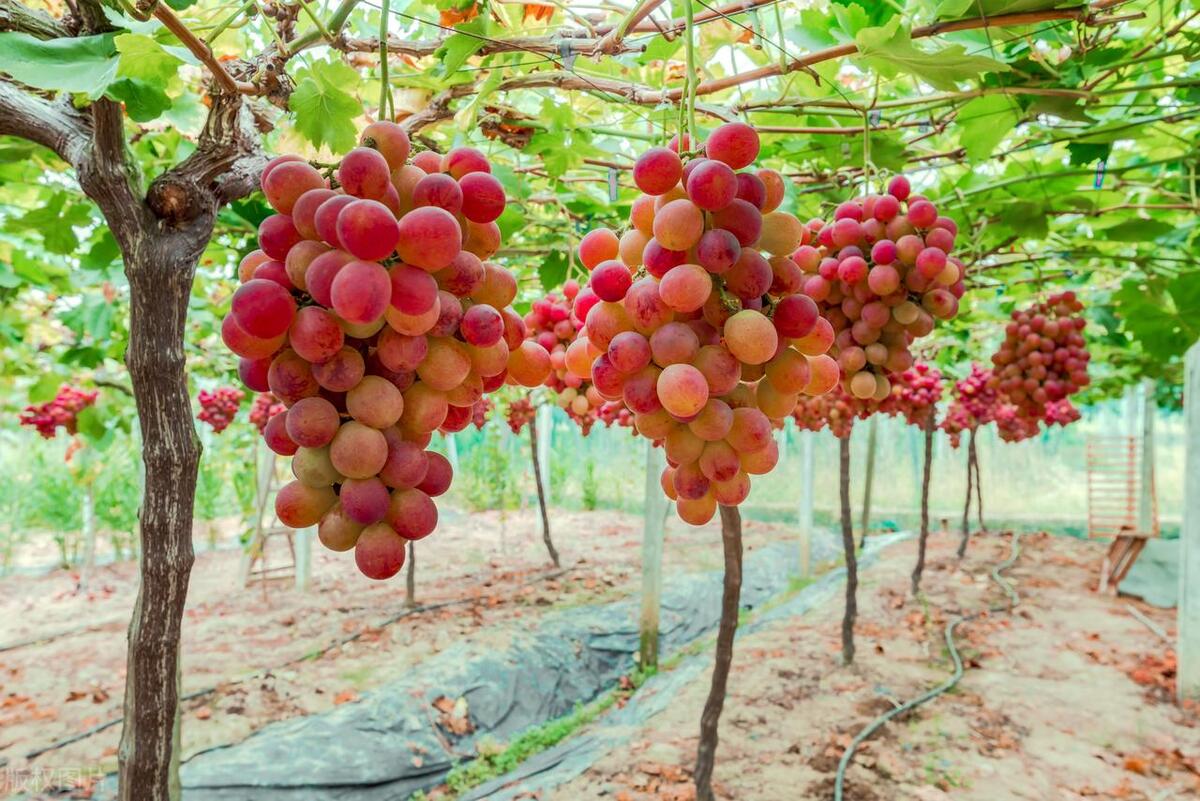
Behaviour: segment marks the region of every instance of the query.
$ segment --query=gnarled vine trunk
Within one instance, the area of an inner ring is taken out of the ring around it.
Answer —
[[[712,778],[719,731],[719,721],[727,691],[727,683],[733,655],[733,647],[738,621],[742,580],[742,522],[737,507],[720,506],[724,560],[724,574],[722,606],[711,686],[701,717],[700,734],[695,771],[696,801],[713,801]]]
[[[530,438],[532,459],[538,500],[542,524],[543,540],[548,552],[555,567],[560,567],[560,556],[552,540],[539,455],[538,446],[537,420],[535,416],[528,424]]]
[[[929,532],[929,493],[931,478],[931,469],[934,428],[933,420],[929,419],[923,427],[924,441],[924,457],[921,493],[920,526],[917,561],[912,576],[911,589],[914,596],[918,594],[926,558],[926,549]]]
[[[978,447],[973,438],[969,446],[969,457],[974,467],[976,503],[977,518],[980,532],[986,532],[987,528],[984,519],[984,515],[982,493],[982,484],[978,454]]]
[[[962,519],[960,544],[957,550],[957,556],[960,560],[965,557],[970,533],[969,517],[973,491],[975,439],[976,432],[973,428],[969,434],[967,458],[967,480],[966,495]]]
[[[840,492],[842,537],[846,571],[845,605],[842,626],[842,641],[843,663],[848,665],[853,663],[855,654],[854,627],[856,616],[856,597],[858,580],[857,571],[857,558],[855,546],[850,499],[850,437],[839,438],[840,461]]]

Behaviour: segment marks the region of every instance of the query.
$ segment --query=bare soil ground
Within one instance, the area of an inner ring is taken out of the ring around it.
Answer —
[[[422,604],[455,603],[383,624],[406,611],[404,575],[387,582],[369,582],[356,571],[352,554],[332,553],[315,544],[311,592],[297,593],[288,582],[237,587],[240,550],[228,538],[223,549],[199,553],[192,576],[184,625],[182,693],[202,693],[183,703],[184,757],[216,745],[239,741],[272,721],[324,711],[405,674],[425,658],[465,639],[481,651],[505,640],[514,627],[555,607],[606,602],[638,591],[642,517],[610,512],[579,513],[553,510],[552,527],[565,571],[556,571],[548,561],[536,511],[466,514],[444,509],[439,532],[417,545],[417,602]],[[126,628],[136,594],[136,564],[121,562],[97,568],[89,593],[77,593],[78,574],[68,571],[0,579],[0,798],[13,791],[79,783],[78,797],[86,797],[87,777],[115,769],[119,724],[29,760],[26,755],[120,717],[125,674]],[[664,569],[685,572],[713,569],[721,565],[720,535],[716,529],[696,531],[672,520],[668,527]],[[784,527],[750,523],[747,540],[754,546],[794,536]],[[280,540],[271,544],[272,563],[279,564],[286,546]]]
[[[1023,555],[1009,574],[1023,599],[1014,614],[990,614],[959,629],[968,673],[956,689],[892,723],[865,744],[849,770],[845,801],[1017,801],[1177,801],[1200,798],[1200,721],[1195,710],[1174,706],[1174,655],[1155,634],[1129,614],[1127,601],[1095,593],[1102,545],[1036,534],[1023,538]],[[752,801],[832,799],[836,766],[849,740],[872,718],[944,680],[951,671],[941,634],[948,617],[997,603],[1003,596],[987,572],[1008,554],[1009,538],[996,535],[977,537],[961,566],[954,557],[951,536],[933,537],[922,599],[913,600],[908,590],[916,543],[894,545],[865,573],[859,594],[858,659],[851,668],[839,665],[841,600],[804,616],[782,621],[738,641],[721,727],[715,774],[719,798]],[[611,753],[589,771],[539,801],[691,801],[696,797],[690,778],[700,714],[710,683],[707,672],[633,738],[629,748]],[[1137,607],[1173,637],[1174,611]]]

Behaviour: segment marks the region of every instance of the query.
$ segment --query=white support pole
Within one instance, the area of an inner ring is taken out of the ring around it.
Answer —
[[[642,574],[642,600],[639,626],[640,632],[639,664],[644,669],[657,666],[658,662],[664,524],[668,505],[666,497],[661,488],[660,479],[665,463],[662,449],[647,441],[645,446],[646,460],[645,493],[643,511]]]
[[[1177,612],[1178,644],[1176,651],[1178,660],[1177,684],[1179,700],[1200,698],[1200,343],[1193,345],[1186,354],[1185,369],[1184,402],[1186,457],[1183,494],[1183,518],[1179,548],[1179,592]]]
[[[460,471],[459,468],[459,458],[457,446],[456,436],[454,432],[447,432],[444,437],[447,459],[450,463],[454,475],[458,475]]]
[[[1147,536],[1152,535],[1156,529],[1154,495],[1155,440],[1154,433],[1156,410],[1155,391],[1154,383],[1148,379],[1143,381],[1141,448],[1142,454],[1140,468],[1138,517],[1139,523],[1139,532]]]
[[[547,506],[551,504],[553,496],[550,465],[553,422],[553,411],[550,404],[545,403],[537,408],[538,442],[538,456]]]
[[[311,583],[313,543],[316,532],[316,527],[310,527],[297,530],[294,536],[295,558],[296,562],[295,569],[295,590],[302,592],[306,592],[310,589]]]
[[[811,431],[800,431],[801,464],[800,489],[798,510],[799,564],[801,578],[808,578],[811,574],[811,542],[814,525],[814,507],[815,457],[814,450],[816,433]]]

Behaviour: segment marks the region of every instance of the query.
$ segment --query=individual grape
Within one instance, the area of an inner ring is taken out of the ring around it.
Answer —
[[[473,301],[490,305],[497,309],[503,309],[511,304],[516,297],[517,285],[514,275],[504,268],[489,262],[484,262],[484,276],[483,281],[479,288],[470,295]],[[513,343],[509,343],[511,348]]]
[[[294,351],[289,349],[276,356],[268,371],[268,381],[270,390],[280,401],[289,406],[304,398],[318,395],[319,386],[312,373],[310,364]]]
[[[309,362],[318,363],[327,361],[340,351],[344,343],[344,335],[336,319],[328,311],[316,306],[302,308],[297,314],[289,332],[289,343],[299,356]]]
[[[484,347],[468,345],[466,347],[471,360],[472,370],[482,378],[484,383],[491,377],[505,374],[510,354],[510,350],[505,341],[502,339],[492,345]]]
[[[331,402],[321,397],[313,396],[300,399],[289,408],[286,420],[288,437],[299,446],[307,448],[321,448],[330,443],[337,432],[341,423],[338,411]]]
[[[412,198],[413,207],[425,207],[430,206],[443,209],[452,214],[457,214],[462,211],[464,199],[463,191],[458,182],[452,177],[443,173],[435,173],[421,178],[413,189]],[[487,222],[491,220],[480,220],[477,222]]]
[[[310,189],[302,194],[295,202],[290,213],[293,225],[301,236],[307,240],[318,240],[322,238],[316,226],[316,214],[320,207],[330,198],[337,197],[339,193],[323,187]]]
[[[684,264],[670,270],[661,280],[659,286],[659,294],[665,304],[676,312],[692,312],[701,308],[712,291],[712,282],[707,271],[703,267],[693,264]]]
[[[716,211],[730,204],[738,194],[739,179],[730,167],[722,162],[707,159],[697,162],[695,167],[690,170],[686,183],[688,196],[693,203],[700,208],[709,211]]]
[[[388,511],[391,500],[388,489],[377,477],[363,479],[348,479],[342,483],[339,495],[339,501],[342,507],[342,513],[351,520],[361,525],[369,525],[383,520]]]
[[[591,369],[590,377],[595,388],[605,399],[622,399],[626,376],[612,364],[607,354],[602,354],[594,360]]]
[[[251,277],[252,279],[269,280],[279,285],[290,293],[294,286],[288,274],[284,263],[274,260],[268,260],[258,265]],[[297,246],[288,253],[296,250]]]
[[[742,470],[751,475],[764,475],[771,472],[777,465],[779,458],[779,445],[772,439],[767,446],[758,450],[740,453],[740,458]]]
[[[359,260],[347,263],[338,272],[332,283],[330,293],[333,309],[342,318],[353,323],[371,323],[381,318],[389,306],[391,291],[391,281],[387,271],[379,263]]]
[[[714,227],[726,230],[735,236],[742,247],[749,247],[755,244],[760,237],[762,229],[762,214],[754,205],[744,200],[735,199],[727,206],[713,213],[712,220]]]
[[[748,497],[751,487],[750,479],[744,469],[739,469],[733,478],[726,481],[712,481],[711,492],[714,500],[721,505],[734,506],[741,504]]]
[[[445,493],[449,488],[452,482],[453,474],[452,466],[447,458],[438,452],[427,452],[428,468],[425,476],[416,488],[432,497],[437,497]]]
[[[772,359],[765,364],[765,377],[781,394],[793,394],[801,392],[809,383],[811,376],[808,358],[790,347],[781,349]],[[791,411],[787,410],[785,414]]]
[[[691,363],[697,355],[700,346],[698,337],[690,326],[679,322],[670,322],[653,332],[649,339],[652,357],[655,363],[662,367],[680,363]]]
[[[773,279],[773,273],[769,262],[755,250],[748,248],[741,251],[737,261],[729,271],[723,276],[726,288],[744,300],[759,298],[769,289]]]
[[[488,347],[502,340],[504,332],[504,323],[502,315],[492,306],[485,304],[476,304],[466,311],[461,322],[461,331],[464,339],[467,343],[481,347]]]
[[[443,157],[439,154],[433,151],[426,150],[413,155],[410,163],[427,174],[431,174],[443,171],[442,163]]]
[[[618,250],[620,261],[632,270],[642,265],[644,249],[651,238],[634,229],[630,229],[620,237]]]
[[[282,214],[291,215],[298,199],[307,191],[326,188],[325,180],[317,170],[305,162],[296,161],[280,164],[262,180],[262,188],[269,204]]]
[[[271,173],[279,166],[286,163],[295,162],[305,162],[304,158],[295,154],[284,154],[270,159],[264,167],[260,175],[259,182],[261,189]]]
[[[406,314],[413,315],[421,315],[433,308],[438,299],[438,283],[431,274],[423,270],[404,264],[397,264],[388,271],[390,282],[390,302],[393,307]]]
[[[344,478],[334,467],[329,456],[329,449],[325,447],[301,447],[296,452],[292,460],[292,472],[296,479],[309,486],[316,487],[325,487],[340,483]]]
[[[674,313],[661,297],[658,282],[648,276],[633,283],[625,297],[623,305],[626,315],[623,319],[634,329],[644,334],[650,333],[673,319]],[[589,325],[589,331],[593,332],[592,339],[597,339],[593,326]]]
[[[386,159],[379,151],[366,147],[356,147],[344,156],[337,170],[337,179],[342,188],[347,194],[360,198],[368,198],[377,200],[383,197],[391,183],[391,169]]]
[[[793,215],[785,212],[775,211],[762,216],[761,234],[757,242],[756,247],[769,253],[777,255],[788,255],[794,252],[800,245],[802,241],[804,230],[803,224]]]
[[[758,382],[756,386],[756,403],[759,409],[771,419],[781,420],[789,415],[797,405],[799,392],[784,392],[777,388],[775,384],[767,380]]]
[[[278,455],[291,456],[295,454],[299,447],[289,436],[286,429],[287,411],[272,416],[262,428],[264,442],[270,450]]]
[[[392,495],[390,505],[386,513],[387,523],[402,537],[407,540],[419,540],[429,535],[436,527],[438,519],[438,511],[435,503],[427,494],[418,489],[398,489]]]
[[[359,259],[366,261],[377,261],[389,257],[395,250],[400,237],[400,228],[392,212],[383,204],[374,200],[357,200],[345,205],[338,214],[336,224],[337,239],[341,247]]]
[[[693,526],[701,526],[711,521],[716,512],[717,502],[713,494],[707,494],[698,498],[690,499],[681,497],[676,502],[676,511],[681,520]]]
[[[778,347],[778,336],[774,326],[770,320],[759,312],[751,310],[744,310],[735,314],[726,321],[724,330],[726,343],[731,353],[744,363],[754,365],[765,363],[774,355]]]
[[[737,197],[750,203],[763,212],[767,200],[767,189],[765,183],[755,174],[745,172],[736,174],[737,180]]]
[[[459,181],[463,196],[462,213],[470,221],[481,224],[490,223],[500,217],[506,207],[506,197],[502,184],[492,175],[482,172],[472,172],[462,177]]]
[[[581,240],[578,249],[578,253],[581,263],[590,271],[603,262],[617,259],[619,254],[619,240],[615,233],[605,228],[598,228],[585,234]]]
[[[756,175],[764,185],[766,192],[766,198],[760,209],[764,214],[773,211],[779,207],[784,199],[785,187],[783,176],[775,170],[769,169],[761,169],[756,172]]]
[[[282,347],[287,335],[283,333],[270,338],[263,338],[252,336],[243,329],[231,312],[222,320],[221,333],[223,342],[237,355],[247,359],[263,359],[274,355]]]
[[[715,274],[723,274],[729,271],[741,256],[741,246],[735,236],[731,232],[717,228],[705,232],[700,239],[696,248],[696,258],[699,265],[709,272]]]
[[[615,335],[624,331],[633,330],[633,324],[623,304],[604,302],[599,302],[588,312],[586,325],[589,339],[596,348],[607,349],[610,341]]]
[[[331,487],[310,487],[299,481],[292,481],[280,488],[275,498],[275,512],[277,517],[284,525],[298,529],[316,525],[330,508],[337,502],[338,498]]]
[[[733,409],[733,419],[730,430],[725,439],[734,449],[740,452],[752,452],[768,446],[772,441],[772,428],[769,417],[759,409],[751,407],[740,407]]]
[[[636,161],[633,168],[633,179],[638,188],[647,195],[657,196],[665,193],[678,185],[683,173],[683,165],[677,153],[665,147],[655,147],[644,152]]]
[[[481,287],[484,281],[485,270],[484,265],[478,256],[465,250],[455,256],[450,265],[434,274],[438,287],[459,297],[467,297],[471,295]]]
[[[404,262],[432,272],[446,268],[463,247],[462,231],[453,215],[441,208],[428,206],[414,209],[403,216],[398,223],[399,241],[395,251]]]
[[[608,346],[607,355],[613,366],[620,371],[628,374],[637,372],[648,365],[652,357],[650,344],[646,337],[636,331],[625,331],[614,336]],[[568,358],[570,358],[571,351],[576,343],[572,343],[572,348],[568,348]],[[588,372],[590,373],[590,360]]]
[[[428,353],[417,369],[418,377],[431,388],[446,393],[462,383],[471,370],[471,362],[469,354],[462,343],[448,337],[432,337],[428,344]],[[510,355],[509,368],[511,373],[512,359]]]
[[[312,365],[311,374],[315,382],[320,388],[333,392],[346,392],[358,384],[365,372],[365,362],[362,355],[354,348],[344,347],[328,361]]]
[[[263,251],[255,249],[243,257],[239,263],[238,272],[238,279],[240,283],[245,283],[253,277],[254,272],[259,265],[271,260]]]
[[[794,339],[792,343],[794,347],[804,355],[812,357],[826,353],[833,343],[835,336],[832,326],[825,317],[821,317],[817,321],[812,330],[808,335]]]
[[[360,383],[349,391],[346,396],[346,409],[352,418],[363,424],[376,429],[387,429],[398,423],[404,408],[404,401],[400,390],[390,381],[382,377],[369,375],[364,377]]]
[[[381,432],[356,421],[349,421],[342,424],[335,435],[330,446],[330,456],[332,463],[339,473],[349,478],[365,479],[377,475],[386,462],[388,453],[387,441]]]
[[[502,238],[499,226],[494,222],[481,224],[467,221],[463,235],[462,249],[467,251],[482,259],[490,258],[499,250]]]
[[[695,418],[689,424],[689,428],[696,436],[705,441],[714,441],[724,439],[730,432],[734,418],[733,411],[728,404],[717,398],[710,397],[704,407]]]
[[[467,147],[456,147],[449,151],[441,160],[441,170],[448,173],[456,179],[462,179],[465,175],[475,172],[491,173],[491,168],[485,155],[475,148]]]
[[[864,371],[853,374],[849,380],[848,389],[853,396],[860,399],[871,398],[874,394],[876,390],[876,379],[875,375],[869,372]]]
[[[532,341],[527,340],[509,354],[508,375],[516,383],[522,386],[533,388],[542,384],[550,374],[551,370],[550,356],[546,350]]]
[[[705,441],[697,436],[686,426],[675,426],[666,436],[663,441],[664,452],[669,463],[679,465],[690,465],[697,462],[704,451]]]
[[[694,359],[693,364],[704,376],[708,384],[710,395],[717,396],[725,395],[736,387],[741,378],[742,367],[737,358],[725,347],[718,345],[707,345],[700,348]]]
[[[419,315],[407,315],[391,306],[385,312],[385,318],[388,325],[395,331],[410,336],[417,336],[425,334],[437,323],[440,318],[441,311],[440,298],[429,311]]]
[[[258,239],[260,249],[268,256],[273,259],[282,262],[286,257],[288,251],[302,239],[292,222],[290,217],[280,214],[268,216],[259,226]]]
[[[252,279],[238,288],[232,297],[231,312],[238,327],[250,336],[268,340],[285,333],[291,324],[296,312],[296,305],[289,292],[275,282],[262,279]]]
[[[615,260],[608,260],[597,265],[590,275],[589,286],[596,295],[603,301],[614,302],[622,300],[632,284],[632,276],[628,268],[622,262]]]
[[[657,387],[659,399],[665,409],[677,418],[688,418],[698,413],[705,405],[709,397],[707,381],[702,373],[691,364],[669,364],[659,377]]]
[[[653,226],[654,238],[665,248],[678,251],[686,251],[696,245],[704,231],[704,215],[701,209],[689,200],[677,199],[665,204],[655,215]]]
[[[269,392],[268,370],[272,359],[268,357],[256,359],[243,358],[239,359],[238,369],[239,377],[243,384],[253,391],[260,392]]]
[[[286,258],[284,267],[286,276],[290,285],[284,288],[293,286],[302,290],[307,290],[307,271],[315,259],[321,255],[332,250],[323,243],[310,240],[303,240],[290,250]],[[254,277],[267,277],[261,275],[257,275]]]
[[[395,576],[403,567],[406,557],[406,541],[401,537],[386,523],[382,522],[365,527],[359,535],[355,547],[355,563],[362,574],[368,578],[378,580],[384,580]]]
[[[394,488],[414,488],[424,480],[430,463],[425,451],[415,443],[404,439],[400,432],[393,427],[383,432],[387,443],[388,451],[386,460],[378,475],[385,485]]]
[[[367,125],[360,136],[360,145],[378,150],[384,157],[390,169],[395,170],[400,169],[408,159],[411,147],[409,136],[401,126],[389,121],[381,120]]]
[[[702,472],[711,482],[726,481],[733,479],[741,470],[740,460],[737,451],[726,442],[722,440],[705,442],[698,464]]]
[[[318,537],[324,547],[336,552],[343,552],[354,548],[364,527],[347,517],[341,508],[340,504],[334,504],[321,520],[318,526]]]
[[[736,170],[750,165],[758,156],[760,145],[758,134],[751,126],[740,122],[732,122],[721,125],[711,133],[705,145],[705,152],[708,158],[724,163]]]

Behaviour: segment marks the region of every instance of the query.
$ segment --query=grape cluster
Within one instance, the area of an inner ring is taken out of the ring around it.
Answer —
[[[779,459],[771,421],[791,414],[800,395],[825,393],[838,382],[837,363],[825,353],[833,339],[827,323],[822,330],[817,303],[800,292],[803,275],[791,256],[804,238],[804,226],[793,215],[779,210],[785,182],[773,169],[750,170],[760,151],[756,130],[742,123],[729,123],[714,129],[704,147],[704,157],[682,161],[678,137],[666,147],[651,148],[636,160],[632,178],[643,194],[633,202],[629,228],[619,237],[607,228],[590,231],[579,244],[579,258],[591,275],[574,302],[574,314],[586,323],[566,352],[566,369],[581,379],[589,378],[601,398],[626,405],[640,434],[664,445],[668,463],[661,484],[683,521],[699,526],[712,518],[718,505],[739,505],[750,493],[750,475],[769,473]]]
[[[1081,412],[1066,398],[1060,400],[1047,403],[1043,421],[1049,426],[1055,425],[1066,426],[1081,419]]]
[[[552,369],[544,384],[554,393],[556,402],[581,429],[585,437],[597,419],[596,409],[605,402],[586,374],[577,374],[567,368],[568,353],[577,340],[578,331],[584,326],[584,320],[574,314],[574,303],[580,292],[580,285],[575,280],[567,280],[560,293],[551,293],[533,303],[531,309],[524,317],[528,337],[546,350],[550,356]],[[585,342],[576,349],[587,347]]]
[[[481,430],[490,418],[494,405],[490,398],[484,397],[475,403],[472,408],[471,424],[475,426],[477,430]]]
[[[520,397],[509,402],[505,411],[506,422],[513,434],[519,434],[523,428],[535,420],[536,410],[532,402],[526,397]]]
[[[634,414],[620,401],[606,401],[597,410],[597,418],[607,426],[611,428],[614,424],[620,427],[634,428]]]
[[[1083,305],[1070,290],[1053,296],[1024,310],[1014,311],[1005,331],[1005,339],[992,357],[994,368],[990,384],[1006,402],[1015,406],[1021,414],[1035,421],[1044,419],[1048,404],[1065,399],[1089,384],[1088,365],[1090,358],[1082,332],[1087,323],[1082,315]]]
[[[84,409],[94,404],[98,397],[98,391],[88,392],[64,384],[59,389],[55,397],[45,403],[27,406],[19,416],[19,425],[34,427],[42,438],[50,439],[54,438],[60,426],[70,435],[77,434],[77,416]]]
[[[994,419],[999,437],[1006,442],[1015,443],[1034,437],[1039,433],[1039,422],[1037,418],[1031,418],[1015,405],[1007,403],[1001,403],[994,412]]]
[[[408,135],[392,122],[376,122],[365,128],[359,146],[344,156],[333,173],[333,189],[323,174],[297,156],[284,155],[269,162],[262,173],[262,190],[276,213],[259,226],[259,247],[239,265],[240,285],[222,327],[223,340],[241,359],[238,372],[249,389],[272,392],[288,409],[268,421],[262,433],[271,450],[292,458],[293,481],[280,489],[274,506],[281,523],[296,528],[317,525],[320,541],[333,551],[355,550],[355,562],[364,575],[380,580],[395,575],[403,565],[407,541],[423,538],[435,529],[439,515],[433,498],[447,491],[452,478],[448,460],[426,449],[435,430],[459,431],[471,422],[475,402],[507,382],[537,387],[551,371],[548,353],[525,338],[524,321],[509,307],[518,290],[513,275],[486,260],[499,249],[501,236],[495,221],[505,209],[506,195],[482,152],[462,146],[442,155],[428,151],[411,156]]]
[[[933,331],[935,319],[946,320],[955,316],[963,293],[965,268],[951,253],[958,227],[949,217],[939,216],[936,206],[924,197],[912,194],[908,179],[898,175],[889,182],[886,193],[846,201],[836,208],[833,221],[811,220],[805,228],[815,234],[815,243],[803,243],[792,257],[804,273],[803,292],[820,304],[822,314],[832,327],[834,353],[840,365],[845,389],[856,397],[882,400],[890,394],[890,374],[902,373],[914,364],[911,342]]]
[[[261,392],[256,394],[249,415],[250,422],[263,434],[270,419],[283,412],[286,408],[271,392]]]
[[[246,393],[234,387],[220,387],[214,391],[202,390],[198,393],[197,399],[201,409],[196,418],[209,424],[217,434],[222,432],[233,420]]]
[[[827,428],[839,439],[850,436],[856,418],[862,415],[865,410],[862,401],[846,393],[839,385],[825,395],[800,398],[792,414],[797,426],[803,430],[818,432]]]
[[[992,372],[973,362],[969,375],[954,383],[954,398],[947,411],[940,427],[948,434],[952,447],[957,448],[960,444],[962,432],[974,430],[993,421],[1000,402],[998,392],[991,386]]]
[[[880,411],[891,416],[902,415],[909,425],[924,427],[931,424],[936,412],[936,406],[943,394],[943,384],[941,372],[935,367],[923,362],[918,362],[912,367],[890,377],[891,389],[890,397],[880,404]]]

